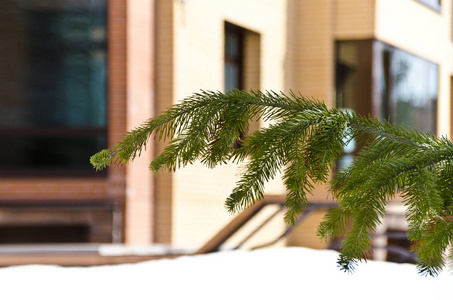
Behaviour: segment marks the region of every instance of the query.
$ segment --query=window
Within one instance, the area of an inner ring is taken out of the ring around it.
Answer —
[[[225,23],[225,77],[225,91],[236,89],[243,89],[243,76],[244,78],[243,69],[243,60],[244,38],[244,29],[241,28],[230,23]]]
[[[380,96],[383,110],[382,117],[390,116],[390,121],[399,124],[404,124],[412,128],[425,132],[436,132],[436,107],[438,92],[438,65],[411,54],[382,43],[378,43],[376,48],[381,62],[378,68],[381,77],[379,81]]]
[[[225,48],[224,83],[225,91],[236,89],[243,90],[243,79],[244,75],[243,68],[243,60],[244,38],[244,29],[241,28],[230,23],[225,23]],[[241,132],[239,138],[235,142],[234,147],[237,148],[241,147],[242,141],[245,137],[246,132]]]
[[[431,8],[435,9],[436,11],[440,11],[441,9],[441,0],[417,0],[417,1],[426,5]]]
[[[382,120],[387,119],[398,124],[404,124],[415,129],[426,132],[436,132],[436,108],[438,88],[438,66],[424,59],[378,41],[347,41],[337,43],[337,57],[336,91],[337,103],[339,107],[347,108],[364,115],[370,114]]]
[[[260,89],[261,57],[261,39],[260,34],[232,24],[225,21],[224,26],[224,88],[226,92],[234,89],[245,90],[253,90]],[[248,131],[254,131],[259,129],[259,122],[254,121],[249,123]],[[239,139],[235,142],[235,147],[240,147],[245,136],[245,132],[242,132]]]
[[[36,175],[49,174],[92,174],[89,159],[90,155],[106,147],[106,122],[106,0],[59,0],[55,1],[5,0],[0,5],[0,50],[2,54],[0,65],[0,142],[4,147],[0,147],[0,168],[3,174],[11,175],[16,174]]]

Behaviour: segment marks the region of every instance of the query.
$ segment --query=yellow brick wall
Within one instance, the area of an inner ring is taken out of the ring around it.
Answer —
[[[297,80],[296,87],[304,96],[314,97],[324,101],[331,107],[334,103],[333,94],[334,80],[334,46],[333,39],[334,17],[334,1],[330,0],[325,0],[321,1],[300,1],[297,10],[298,14],[297,19],[298,20],[297,49],[295,60],[297,66],[296,75]]]
[[[451,25],[451,0],[443,0],[441,15],[414,0],[275,0],[257,1],[224,0],[172,1],[158,0],[158,26],[157,99],[159,111],[200,89],[223,91],[223,23],[227,21],[254,32],[248,38],[253,52],[259,43],[260,54],[248,67],[251,75],[247,78],[247,88],[267,89],[286,92],[291,90],[323,100],[331,107],[335,105],[335,40],[370,39],[375,38],[440,64],[441,75],[439,87],[439,133],[449,133],[450,105],[450,77],[452,72]],[[225,166],[209,171],[198,163],[175,173],[160,175],[156,180],[156,242],[172,242],[179,246],[197,247],[218,231],[231,218],[223,208],[224,200],[234,186],[238,169],[234,166]],[[323,247],[313,234],[323,214],[319,213],[306,220],[305,229],[298,230],[287,242],[291,245],[305,245],[315,247]],[[316,188],[312,201],[331,201],[325,186]],[[268,184],[268,194],[284,194],[285,190],[279,179]],[[415,29],[415,34],[406,34]]]
[[[224,87],[224,22],[227,21],[251,31],[246,36],[246,88],[285,90],[282,66],[285,58],[286,42],[286,1],[275,0],[263,1],[218,0],[216,1],[174,1],[173,41],[174,53],[173,102],[181,99],[201,89],[222,91]],[[223,203],[233,188],[238,171],[236,166],[225,166],[210,170],[199,164],[172,173],[171,218],[171,240],[174,245],[193,247],[199,246],[224,226],[233,217],[226,212]],[[281,182],[276,180],[267,191],[271,193],[284,193]]]
[[[334,48],[336,21],[335,11],[341,3],[332,0],[314,1],[296,1],[292,5],[296,12],[294,13],[296,27],[292,36],[296,40],[292,43],[288,43],[290,47],[295,47],[295,50],[289,49],[287,51],[294,51],[293,56],[294,75],[293,86],[287,85],[292,89],[299,92],[303,95],[309,97],[314,97],[325,102],[330,107],[335,106],[334,91],[335,74],[334,61]],[[316,229],[322,218],[322,214],[316,213],[305,220],[289,237],[287,241],[287,245],[292,246],[301,246],[314,247],[318,248],[323,246],[315,235]],[[314,202],[330,202],[331,198],[325,185],[315,187],[313,195],[309,195],[309,201]]]
[[[158,79],[158,91],[172,82],[173,102],[183,98],[200,89],[213,90],[223,90],[223,38],[224,22],[227,21],[254,32],[247,37],[250,48],[245,51],[256,51],[258,42],[260,46],[259,57],[250,56],[254,61],[245,66],[254,71],[246,74],[246,87],[283,91],[293,90],[307,96],[314,96],[327,102],[330,106],[334,105],[334,24],[335,1],[298,1],[294,0],[282,1],[218,1],[174,1],[173,5],[172,40],[166,30],[170,18],[165,18],[165,24],[159,24],[165,32],[166,40],[157,44],[159,53],[174,64],[170,65],[173,73],[167,80]],[[199,246],[228,222],[232,218],[224,209],[223,202],[234,186],[238,171],[234,165],[208,170],[199,163],[164,177],[158,177],[157,190],[166,194],[157,194],[156,201],[157,219],[156,234],[166,233],[166,239],[155,239],[159,242],[170,242],[176,245],[194,247]],[[267,194],[286,194],[280,179],[267,183]],[[330,201],[325,186],[319,186],[311,200],[316,201]],[[306,221],[308,228],[316,228],[321,218],[310,218]],[[169,100],[167,96],[158,98],[159,102]],[[298,243],[293,239],[292,246]],[[171,194],[166,193],[171,187]],[[370,9],[367,5],[363,10]]]
[[[376,0],[337,0],[334,4],[334,14],[333,18],[334,22],[334,29],[335,39],[339,40],[362,39],[369,39],[374,37],[375,30],[376,6]],[[389,1],[393,3],[393,0]]]

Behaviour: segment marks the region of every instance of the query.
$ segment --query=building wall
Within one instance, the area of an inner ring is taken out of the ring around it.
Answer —
[[[126,0],[114,0],[109,2],[108,11],[108,38],[109,42],[108,57],[108,106],[108,146],[111,147],[126,133],[126,110],[127,80],[126,74],[127,64],[126,60],[127,46],[127,30],[126,23],[127,17]],[[125,190],[125,166],[119,166],[117,167],[111,167],[108,172],[108,176],[106,180],[107,185],[105,190],[108,195],[116,204],[120,213],[124,210]],[[114,233],[114,240],[117,242],[124,240],[124,231],[123,227],[125,222],[122,212],[117,218],[114,225],[116,229]]]
[[[286,18],[287,10],[286,1],[228,1],[224,0],[214,1],[188,1],[173,1],[173,8],[165,1],[161,1],[161,8],[167,8],[165,12],[159,12],[167,16],[170,9],[173,13],[172,31],[173,39],[168,41],[168,18],[162,18],[158,24],[165,33],[165,37],[158,39],[158,56],[164,59],[168,65],[172,63],[172,76],[165,75],[174,84],[171,88],[172,95],[166,94],[158,97],[159,106],[162,107],[161,101],[167,104],[169,99],[174,103],[200,90],[224,90],[224,21],[246,28],[250,33],[247,38],[246,55],[246,88],[284,90],[284,63],[286,52]],[[226,212],[223,203],[233,188],[238,171],[237,166],[229,165],[209,170],[200,164],[196,164],[177,171],[169,176],[159,178],[159,187],[171,187],[171,195],[159,194],[156,198],[156,222],[157,232],[166,232],[166,236],[157,238],[156,242],[170,242],[177,246],[198,247],[227,223],[233,217]],[[284,192],[280,182],[271,183],[268,192],[280,194]],[[158,91],[169,90],[169,82],[158,78]],[[247,53],[258,53],[260,56],[248,55]],[[170,217],[172,224],[167,224]],[[158,216],[165,215],[165,219]]]
[[[155,42],[155,1],[114,0],[109,2],[108,10],[109,14],[108,22],[109,36],[109,111],[109,148],[118,142],[126,132],[134,129],[153,116],[155,107],[155,88],[154,84],[155,66],[154,62],[155,56],[154,50]],[[153,224],[154,220],[153,206],[154,196],[154,176],[149,171],[148,167],[154,151],[153,147],[148,147],[134,162],[126,166],[114,166],[109,168],[105,191],[110,199],[116,203],[116,209],[113,213],[115,226],[114,239],[117,243],[121,241],[129,245],[146,245],[152,243],[154,236]]]
[[[258,5],[255,1],[240,2],[232,1],[174,1],[173,42],[174,60],[173,70],[174,94],[173,101],[181,99],[199,89],[222,90],[223,74],[223,24],[225,20],[254,32],[260,37],[261,55],[259,89],[292,90],[323,100],[331,107],[335,105],[335,40],[354,40],[377,39],[436,63],[440,66],[438,110],[438,134],[448,134],[450,130],[450,81],[452,70],[451,35],[451,1],[442,1],[442,13],[437,12],[414,0],[320,1],[267,1]],[[173,173],[171,202],[173,206],[171,241],[179,245],[199,245],[206,237],[215,233],[229,218],[221,204],[233,186],[235,169],[232,165],[209,171],[199,164]],[[319,247],[319,241],[307,231],[300,236],[311,236],[310,240],[293,237],[289,243]],[[325,187],[319,186],[310,201],[330,201]],[[319,213],[308,220],[308,228],[315,228],[323,216]],[[285,194],[280,181],[271,185],[270,193]]]
[[[127,104],[127,131],[132,130],[154,115],[154,45],[154,1],[142,1],[128,0],[127,5]],[[135,161],[127,166],[126,171],[125,231],[125,244],[146,245],[153,241],[153,221],[154,176],[149,170],[149,166],[154,151],[153,147],[147,147]]]
[[[137,127],[154,115],[154,1],[146,1],[142,2],[126,0],[114,0],[109,2],[108,10],[109,14],[109,78],[109,148],[123,137],[125,133]],[[150,244],[153,239],[153,177],[150,173],[148,167],[153,151],[152,147],[142,153],[133,163],[126,166],[110,167],[107,179],[106,193],[110,199],[116,203],[116,209],[113,213],[115,225],[114,240],[131,245],[141,245]]]
[[[440,66],[438,118],[438,135],[450,133],[452,57],[452,0],[443,0],[441,14],[413,0],[208,0],[157,0],[153,1],[109,0],[108,17],[108,71],[108,132],[109,146],[114,145],[125,133],[180,100],[200,90],[224,90],[224,22],[230,22],[247,30],[245,52],[245,88],[288,92],[290,90],[325,101],[331,107],[335,105],[335,40],[377,39],[436,63]],[[130,245],[141,245],[153,243],[170,243],[176,246],[198,247],[224,226],[233,217],[224,209],[223,202],[234,187],[239,171],[236,165],[227,165],[210,170],[197,163],[174,173],[164,172],[155,177],[147,168],[152,157],[163,149],[164,144],[151,142],[140,158],[130,165],[110,168],[107,178],[3,178],[0,182],[0,202],[15,201],[39,204],[49,200],[62,205],[108,204],[107,212],[88,208],[77,220],[99,226],[98,234],[117,242],[122,241]],[[320,212],[307,219],[305,227],[289,238],[288,245],[323,247],[313,234],[324,213]],[[69,220],[79,212],[75,209],[48,210],[47,214],[41,210],[35,214],[8,208],[8,214],[16,220],[23,218],[42,222],[52,214],[56,220]],[[286,191],[278,178],[267,185],[266,193],[284,195]],[[318,186],[310,201],[331,201],[325,186]],[[0,222],[11,222],[11,218],[0,212]],[[281,221],[276,227],[285,225]]]
[[[156,101],[155,105],[156,113],[162,112],[173,104],[174,86],[174,29],[173,1],[157,0],[156,7]],[[154,214],[154,236],[155,234],[154,242],[159,243],[171,243],[172,233],[173,206],[172,199],[173,173],[169,172],[161,172],[155,179],[155,194],[154,203],[155,207]],[[157,154],[161,152],[166,144],[157,142],[154,146]]]

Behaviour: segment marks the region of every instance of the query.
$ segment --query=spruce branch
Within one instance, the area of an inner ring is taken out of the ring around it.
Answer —
[[[270,92],[233,90],[225,93],[209,91],[201,91],[172,106],[161,114],[128,133],[114,147],[99,152],[91,157],[90,161],[97,171],[113,164],[126,164],[138,157],[150,138],[169,142],[162,152],[151,161],[150,169],[156,172],[163,169],[174,170],[199,161],[210,168],[230,162],[243,164],[242,173],[235,187],[225,203],[227,210],[236,213],[255,203],[263,196],[266,182],[283,172],[283,182],[287,188],[285,221],[293,225],[305,207],[309,205],[308,196],[313,191],[313,184],[329,183],[333,197],[339,205],[327,213],[318,230],[318,236],[324,240],[344,236],[341,246],[341,253],[338,263],[344,271],[353,271],[358,262],[365,259],[372,246],[372,234],[380,223],[389,200],[399,194],[403,196],[409,228],[408,237],[413,243],[413,250],[417,252],[419,272],[436,276],[446,264],[446,250],[453,245],[453,144],[446,138],[439,138],[430,133],[421,133],[406,127],[337,109],[328,109],[324,103],[301,95]],[[343,148],[351,141],[359,141],[361,150],[351,165],[342,172],[336,173],[330,182],[330,175],[343,153]],[[242,134],[247,130],[250,120],[261,120],[272,124],[243,138]],[[240,148],[234,146],[238,139],[243,144]],[[453,252],[447,258],[452,261]]]

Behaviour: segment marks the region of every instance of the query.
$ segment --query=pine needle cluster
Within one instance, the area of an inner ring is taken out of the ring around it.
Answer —
[[[230,162],[244,164],[243,172],[225,204],[227,210],[234,214],[253,204],[263,196],[265,183],[281,173],[287,190],[285,221],[293,225],[300,214],[309,203],[307,196],[314,189],[313,184],[329,182],[334,199],[338,202],[338,207],[329,212],[319,227],[318,234],[323,240],[343,236],[339,266],[345,270],[353,270],[358,261],[363,260],[371,247],[373,233],[385,214],[388,201],[397,194],[402,195],[406,206],[406,218],[409,224],[408,238],[413,242],[412,250],[417,252],[419,272],[436,276],[446,264],[446,250],[453,245],[453,145],[448,139],[437,137],[430,133],[420,133],[414,130],[334,108],[328,109],[324,103],[292,93],[288,95],[281,93],[254,91],[248,92],[233,90],[225,93],[206,91],[197,92],[130,132],[111,149],[104,150],[91,157],[91,163],[98,170],[113,164],[126,164],[138,156],[152,136],[159,140],[169,140],[168,146],[151,162],[150,169],[156,172],[160,170],[174,170],[199,161],[210,168]],[[343,148],[352,140],[362,142],[361,151],[353,163],[343,172],[337,173],[331,182],[329,174],[343,154]],[[244,138],[242,133],[246,130],[250,121],[259,119],[272,124]],[[242,147],[234,147],[239,139]],[[450,262],[453,258],[452,251],[449,255]]]

